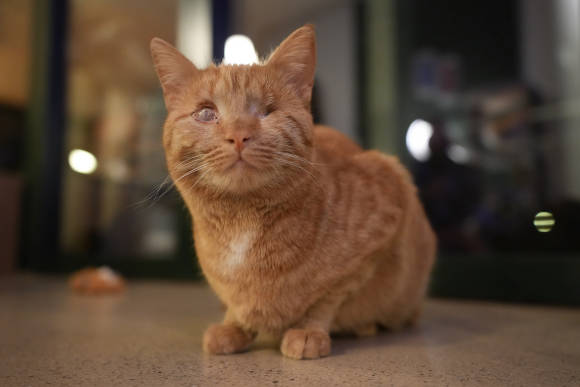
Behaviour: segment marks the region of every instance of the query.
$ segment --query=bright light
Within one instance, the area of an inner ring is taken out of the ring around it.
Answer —
[[[468,163],[471,157],[470,151],[466,148],[460,145],[454,144],[448,148],[447,152],[447,156],[454,162],[458,164],[464,164]]]
[[[429,142],[433,133],[433,126],[428,122],[420,119],[416,119],[409,126],[406,136],[406,144],[409,151],[414,158],[419,161],[425,161],[430,157],[431,153],[429,146]]]
[[[91,153],[84,150],[74,149],[69,153],[68,162],[71,169],[79,173],[86,174],[91,174],[96,170],[97,166],[97,160],[95,156]]]
[[[553,214],[546,211],[542,211],[536,214],[533,222],[536,228],[540,232],[550,232],[555,224],[555,220]]]
[[[226,40],[224,50],[224,58],[223,63],[230,65],[249,65],[258,63],[258,57],[252,42],[247,36],[241,35],[232,35]]]

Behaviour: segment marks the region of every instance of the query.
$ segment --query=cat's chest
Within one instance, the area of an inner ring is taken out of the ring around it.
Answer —
[[[289,262],[294,262],[295,252],[273,238],[268,238],[268,234],[247,229],[241,232],[229,235],[218,235],[214,233],[207,235],[200,233],[196,237],[196,246],[202,267],[208,281],[221,300],[226,304],[239,321],[249,326],[273,332],[277,332],[287,326],[311,304],[312,285],[309,280],[310,276],[301,274],[303,270],[299,267],[292,271],[293,275],[287,276]]]
[[[232,236],[224,245],[220,251],[221,271],[223,275],[228,276],[235,275],[238,271],[246,266],[251,259],[250,253],[256,242],[256,233],[252,231],[245,231]]]
[[[203,232],[196,236],[196,248],[200,262],[207,276],[230,283],[235,278],[239,277],[242,272],[246,272],[252,266],[254,250],[258,244],[258,233],[250,228],[236,232],[229,232],[205,234]]]

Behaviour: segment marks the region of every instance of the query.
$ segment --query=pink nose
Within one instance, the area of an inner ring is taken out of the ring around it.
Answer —
[[[234,133],[226,138],[226,141],[234,145],[237,151],[240,152],[242,151],[244,147],[250,139],[249,135],[248,135],[244,133]]]

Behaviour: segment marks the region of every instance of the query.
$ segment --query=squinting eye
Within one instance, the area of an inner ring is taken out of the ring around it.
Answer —
[[[266,107],[265,115],[267,116],[276,110],[276,107],[272,104],[271,104]]]
[[[199,121],[202,122],[211,122],[217,120],[217,112],[213,109],[206,107],[193,113],[194,118]]]
[[[258,117],[262,119],[265,118],[271,114],[274,110],[274,109],[270,107],[267,107],[263,109],[263,110],[258,113],[257,112]]]

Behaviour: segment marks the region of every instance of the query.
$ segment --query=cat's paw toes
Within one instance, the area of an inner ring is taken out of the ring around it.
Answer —
[[[289,329],[284,336],[281,345],[281,352],[286,356],[295,359],[315,359],[329,355],[331,351],[331,340],[328,333],[319,330],[299,329]]]
[[[217,324],[209,327],[205,332],[203,338],[203,347],[204,351],[210,354],[221,354],[219,355],[241,352],[247,349],[255,337],[237,326],[224,324]]]

